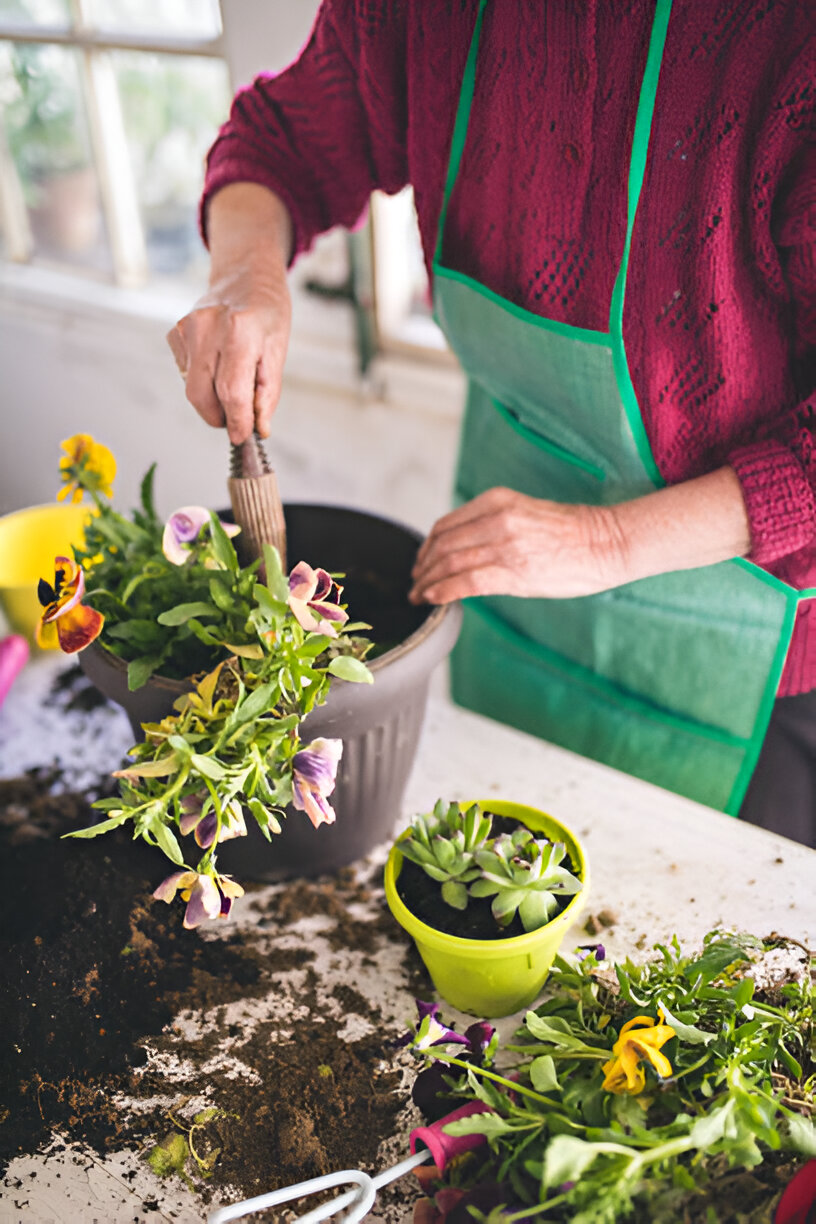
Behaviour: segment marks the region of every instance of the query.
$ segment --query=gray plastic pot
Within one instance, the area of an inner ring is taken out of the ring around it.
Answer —
[[[395,644],[370,664],[375,677],[373,686],[334,681],[327,702],[309,715],[300,731],[304,743],[319,737],[343,738],[343,753],[331,802],[337,813],[337,823],[314,830],[304,812],[288,811],[282,832],[267,843],[251,819],[247,823],[249,836],[227,843],[219,853],[219,867],[239,878],[270,881],[333,871],[360,858],[391,836],[400,816],[402,796],[412,766],[424,716],[431,672],[450,653],[460,630],[462,613],[459,605],[416,608],[407,602],[411,568],[422,536],[406,525],[361,511],[327,506],[294,504],[285,507],[290,565],[302,559],[344,575],[344,597],[354,618],[371,622],[375,641],[393,640]],[[125,708],[136,736],[141,739],[141,722],[157,721],[171,711],[174,699],[191,686],[185,681],[156,676],[136,692],[128,691],[124,663],[95,643],[80,654],[79,660],[87,677],[104,695]]]

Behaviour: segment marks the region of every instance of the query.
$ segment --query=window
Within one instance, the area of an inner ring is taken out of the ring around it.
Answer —
[[[383,351],[430,354],[441,354],[447,352],[444,337],[432,317],[429,287],[411,188],[406,188],[395,196],[387,197],[378,192],[373,195],[371,209],[375,296],[378,335]]]
[[[196,232],[196,206],[201,186],[203,157],[228,109],[231,91],[223,50],[218,0],[0,0],[0,247],[4,258],[72,269],[128,287],[166,278],[188,278],[200,273],[206,257]]]

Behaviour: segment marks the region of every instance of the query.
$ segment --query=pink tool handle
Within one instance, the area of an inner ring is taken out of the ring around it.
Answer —
[[[0,706],[1,706],[14,680],[25,664],[29,656],[29,647],[26,639],[19,635],[14,634],[3,638],[0,642]]]
[[[456,1156],[480,1146],[485,1142],[485,1135],[478,1133],[456,1136],[443,1133],[443,1127],[452,1122],[476,1114],[493,1112],[490,1107],[481,1102],[471,1102],[464,1105],[428,1126],[418,1127],[410,1133],[410,1149],[412,1154],[424,1147],[430,1151],[435,1165],[441,1173],[445,1170],[447,1163]]]

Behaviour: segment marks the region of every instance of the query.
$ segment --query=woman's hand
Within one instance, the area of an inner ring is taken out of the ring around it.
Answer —
[[[446,603],[471,596],[505,594],[526,597],[563,598],[591,594],[617,584],[622,571],[621,542],[615,535],[614,522],[603,507],[566,504],[533,498],[506,488],[492,488],[439,520],[421,547],[413,571],[414,587],[410,595],[412,602]]]
[[[186,396],[202,418],[213,427],[227,427],[231,443],[242,443],[254,430],[267,437],[273,412],[278,402],[290,331],[291,307],[286,272],[292,227],[284,204],[268,190],[255,184],[237,183],[223,189],[212,199],[208,227],[212,258],[211,287],[166,337],[186,384]]]
[[[471,596],[504,594],[523,597],[564,598],[589,595],[656,574],[701,567],[749,553],[750,531],[739,479],[729,466],[708,474],[613,506],[572,505],[533,498],[506,488],[492,488],[439,520],[420,549],[413,573],[412,602],[446,603]]]

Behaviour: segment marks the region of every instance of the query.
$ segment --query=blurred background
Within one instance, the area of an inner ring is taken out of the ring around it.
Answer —
[[[262,70],[281,71],[308,38],[318,0],[0,0],[0,513],[54,500],[60,440],[76,432],[88,432],[114,450],[119,466],[115,500],[122,510],[134,505],[142,473],[157,459],[157,502],[164,514],[185,503],[225,506],[228,451],[225,433],[207,428],[189,407],[164,335],[204,290],[207,265],[196,218],[205,154],[237,88]],[[284,387],[269,446],[284,500],[330,501],[376,510],[425,529],[448,507],[463,391],[463,382],[431,318],[410,190],[392,198],[374,197],[365,221],[353,235],[337,231],[324,237],[293,271],[294,327]]]

